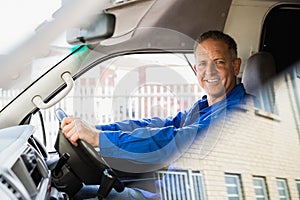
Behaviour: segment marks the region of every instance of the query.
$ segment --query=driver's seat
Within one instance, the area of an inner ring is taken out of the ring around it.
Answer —
[[[266,52],[257,52],[248,58],[243,73],[242,79],[242,83],[243,83],[247,93],[256,97],[258,97],[259,93],[259,89],[263,88],[265,84],[271,80],[276,74],[276,70],[274,61],[273,57],[270,53]]]
[[[275,96],[273,82],[273,78],[275,77],[276,73],[275,63],[274,62],[273,57],[270,53],[266,52],[258,52],[249,57],[246,63],[242,79],[242,83],[244,84],[245,89],[247,93],[254,97],[254,106],[257,110],[256,112],[261,111],[269,113],[275,113],[276,111],[275,100]]]

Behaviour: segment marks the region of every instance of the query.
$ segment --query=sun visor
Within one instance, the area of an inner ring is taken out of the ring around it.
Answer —
[[[150,48],[167,49],[178,49],[189,50],[193,49],[194,41],[200,34],[208,30],[224,30],[224,28],[232,0],[225,0],[221,1],[217,0],[158,0],[154,2],[145,0],[136,2],[136,4],[132,3],[125,6],[111,9],[107,9],[107,11],[115,14],[116,18],[116,29],[114,35],[110,38],[100,42],[101,49],[103,52],[104,48],[109,48],[111,53],[114,47],[118,51],[129,49],[130,47],[136,49]]]
[[[115,27],[115,22],[116,20],[114,15],[112,14],[106,13],[102,13],[100,14],[96,14],[92,16],[91,16],[89,21],[74,28],[69,29],[66,34],[66,39],[69,44],[89,44],[101,41],[110,37],[113,35]]]

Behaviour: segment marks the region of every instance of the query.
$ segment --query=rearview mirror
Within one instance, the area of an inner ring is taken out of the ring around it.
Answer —
[[[113,35],[115,27],[115,16],[111,14],[106,13],[102,13],[100,14],[96,14],[90,17],[89,19],[86,23],[79,25],[81,27],[76,27],[71,29],[67,31],[66,35],[66,39],[68,43],[73,45],[76,44],[86,44],[98,42],[105,39],[109,38]]]

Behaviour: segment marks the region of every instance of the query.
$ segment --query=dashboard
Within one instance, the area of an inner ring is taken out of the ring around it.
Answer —
[[[34,131],[34,127],[30,125],[24,125],[22,126],[18,126],[2,129],[0,131],[0,193],[1,199],[49,199],[51,191],[51,172],[48,168],[44,156],[37,147],[39,146],[34,146],[34,141],[32,137]]]

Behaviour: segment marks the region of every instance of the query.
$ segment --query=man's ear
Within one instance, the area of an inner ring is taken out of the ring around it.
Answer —
[[[197,72],[197,68],[195,64],[193,67],[193,68],[195,72]]]
[[[241,60],[242,59],[239,58],[235,59],[234,66],[234,73],[236,77],[239,73],[240,72]]]

